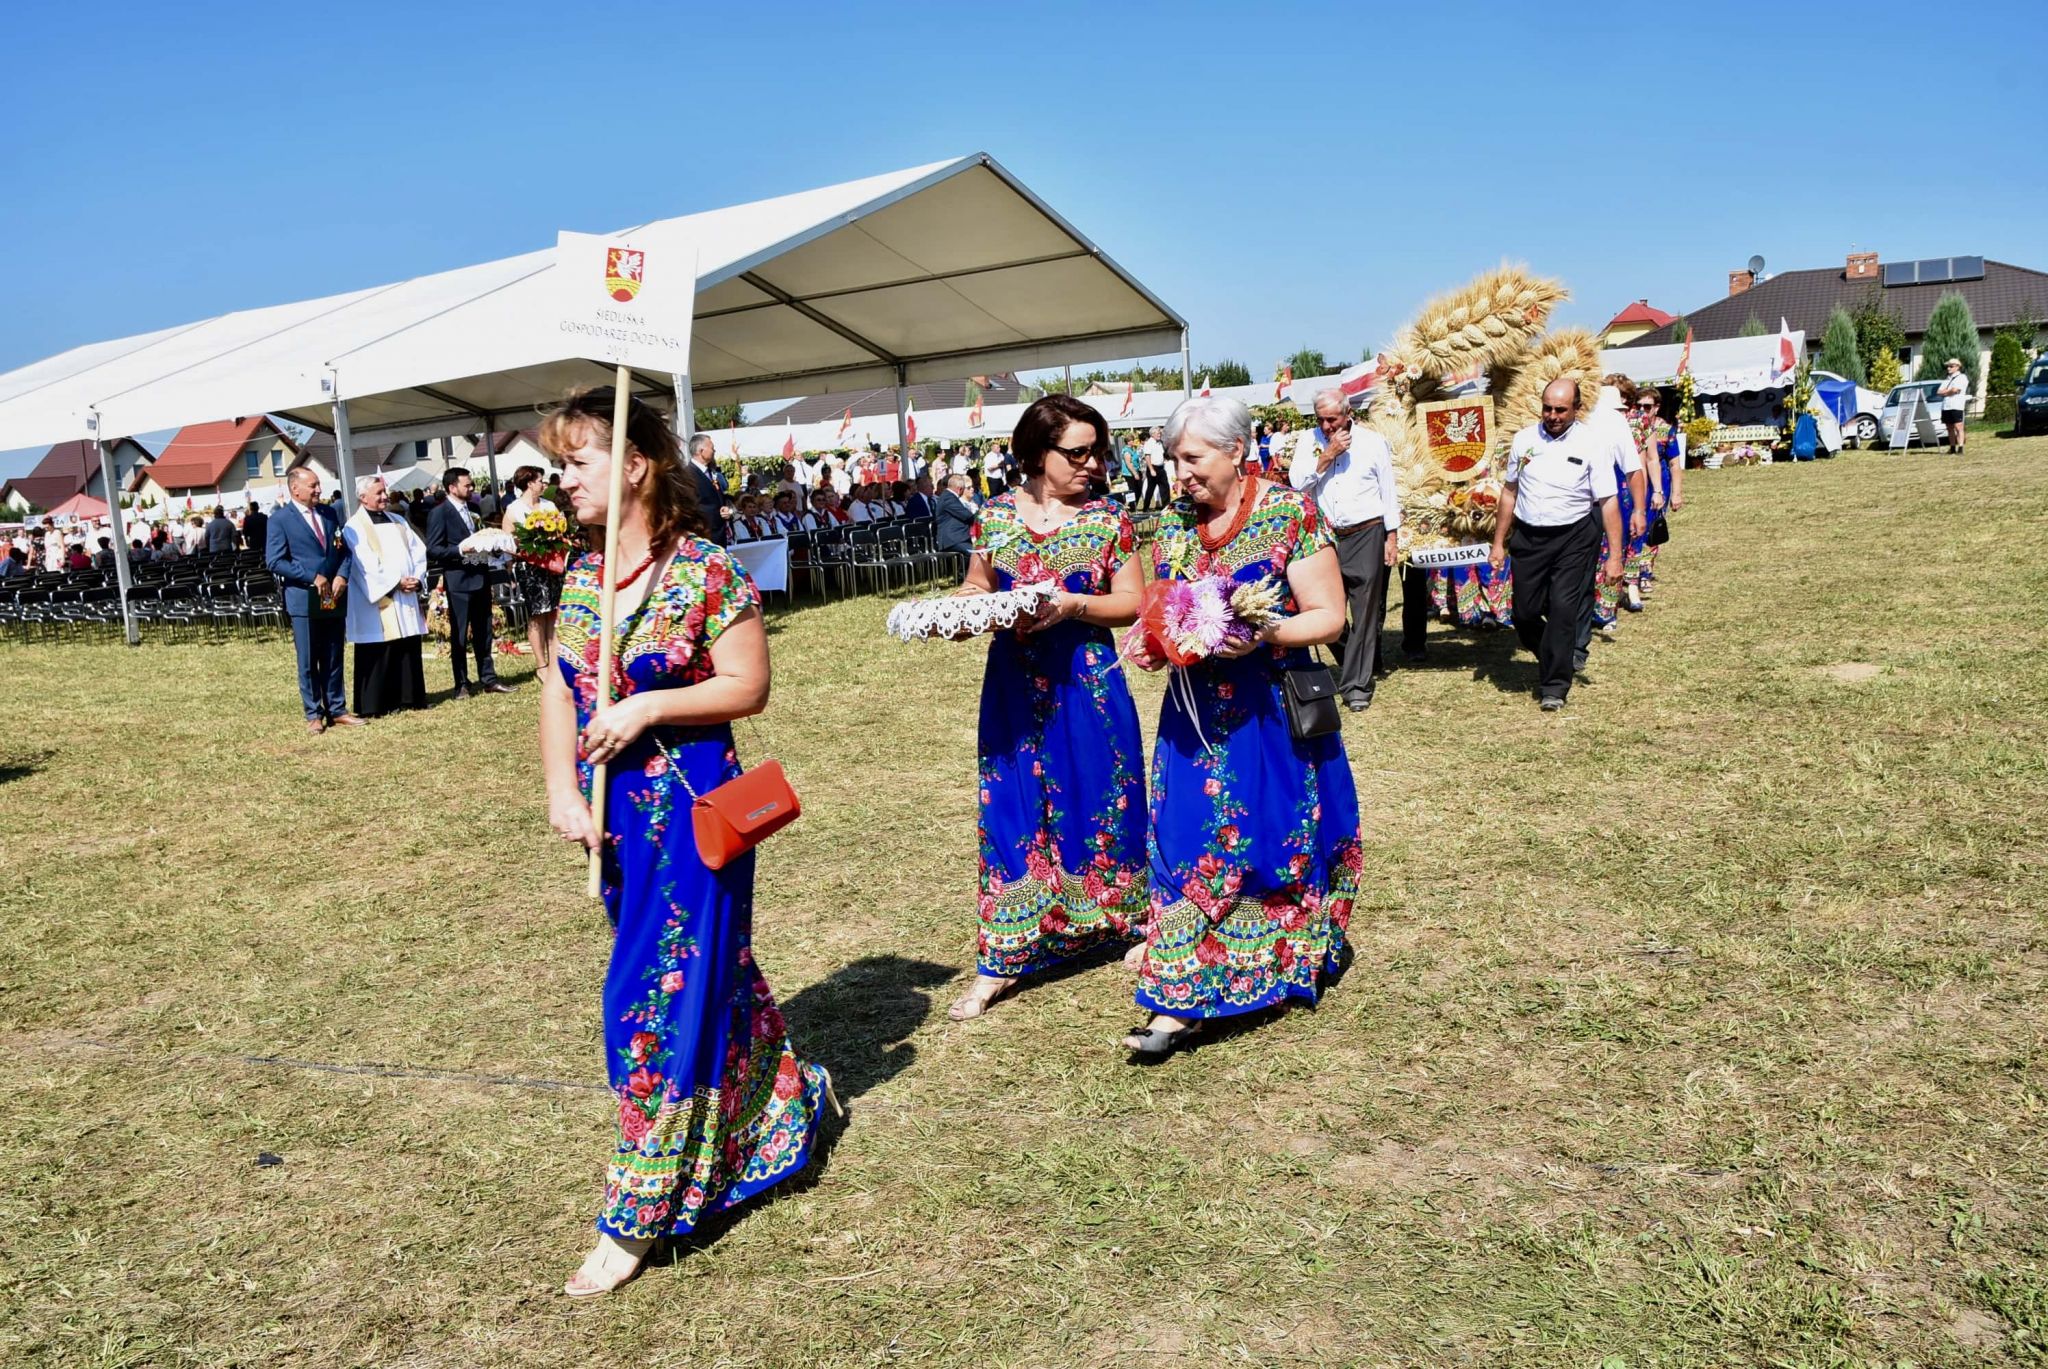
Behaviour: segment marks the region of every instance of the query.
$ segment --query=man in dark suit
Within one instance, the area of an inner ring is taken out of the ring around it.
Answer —
[[[292,624],[300,689],[308,730],[317,735],[331,726],[361,726],[365,723],[347,710],[343,666],[345,623],[341,602],[348,584],[340,571],[349,556],[335,512],[317,499],[319,478],[309,467],[292,470],[288,483],[290,499],[266,525],[265,564],[283,586],[284,608]]]
[[[478,530],[480,522],[467,503],[475,485],[464,468],[450,467],[443,476],[447,499],[432,511],[426,538],[429,567],[440,571],[449,614],[451,660],[455,683],[454,698],[469,698],[473,692],[511,693],[497,678],[492,652],[492,602],[488,567],[466,562],[459,551],[461,542]],[[478,677],[477,691],[471,691],[467,656],[473,649]]]
[[[244,515],[241,532],[243,548],[254,551],[266,551],[268,517],[260,505],[251,498]]]
[[[204,527],[204,549],[210,555],[232,552],[236,547],[237,531],[227,517],[224,505],[215,505],[211,517]]]
[[[936,510],[932,481],[928,474],[920,474],[915,482],[913,491],[904,502],[906,517],[914,519],[934,518]]]
[[[973,526],[978,513],[971,501],[972,480],[964,474],[950,477],[945,491],[939,495],[937,503],[937,547],[943,553],[971,554]]]
[[[699,432],[691,437],[688,450],[688,466],[707,530],[705,537],[722,543],[728,540],[725,496],[713,474],[716,454],[715,443],[711,435]]]

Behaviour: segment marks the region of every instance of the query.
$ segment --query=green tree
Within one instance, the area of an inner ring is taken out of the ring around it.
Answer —
[[[1818,359],[1818,367],[1860,384],[1867,383],[1867,369],[1859,352],[1854,321],[1846,309],[1838,305],[1829,314]]]
[[[1669,341],[1673,344],[1684,344],[1690,325],[1688,319],[1683,316],[1678,316],[1670,326]]]
[[[1237,361],[1225,358],[1198,372],[1198,377],[1205,374],[1209,376],[1211,385],[1218,388],[1232,386],[1243,386],[1252,384],[1252,378],[1248,367]]]
[[[1986,393],[1992,395],[2004,395],[2016,392],[2027,365],[2027,354],[2014,332],[2001,330],[1994,336],[1987,382]]]
[[[1960,360],[1973,397],[1982,393],[1981,339],[1968,302],[1961,293],[1952,290],[1944,293],[1932,312],[1923,338],[1915,378],[1920,380],[1939,379],[1945,374],[1945,364],[1951,356]]]
[[[1766,325],[1753,311],[1738,331],[1738,337],[1752,337],[1765,336],[1768,332]]]
[[[694,431],[703,432],[721,431],[738,425],[741,421],[741,405],[737,402],[716,406],[694,408]]]
[[[1902,320],[1884,304],[1881,287],[1873,286],[1850,312],[1856,331],[1858,352],[1863,361],[1869,383],[1875,388],[1889,388],[1899,382],[1898,356],[1906,340]],[[1880,373],[1895,377],[1888,384],[1880,380]]]
[[[1291,365],[1297,379],[1301,379],[1320,376],[1331,373],[1324,353],[1320,350],[1304,346],[1286,360]]]

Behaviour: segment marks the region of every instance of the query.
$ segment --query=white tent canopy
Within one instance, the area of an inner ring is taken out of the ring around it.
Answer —
[[[1696,394],[1710,395],[1769,390],[1791,384],[1791,376],[1774,370],[1778,349],[1777,334],[1694,342],[1690,364]],[[1604,372],[1619,372],[1638,382],[1664,385],[1675,384],[1678,366],[1685,349],[1683,344],[1608,349],[1600,354]],[[1797,330],[1792,332],[1795,359],[1805,356],[1805,334]]]
[[[636,227],[636,245],[697,252],[698,279],[689,384],[700,403],[822,393],[1171,352],[1183,347],[1185,322],[985,154]],[[227,314],[179,328],[83,347],[0,376],[0,450],[148,431],[266,412],[332,431],[334,401],[345,399],[352,446],[523,425],[573,386],[602,381],[611,368],[565,355],[549,249],[342,295]],[[635,374],[641,393],[674,394],[675,377]]]

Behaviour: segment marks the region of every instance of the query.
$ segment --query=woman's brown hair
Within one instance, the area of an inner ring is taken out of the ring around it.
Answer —
[[[1012,453],[1020,470],[1029,477],[1042,474],[1045,453],[1073,422],[1086,424],[1094,430],[1093,451],[1105,454],[1109,448],[1109,430],[1105,419],[1095,408],[1064,394],[1050,394],[1032,403],[1020,417],[1012,436]]]
[[[649,463],[649,478],[644,495],[650,534],[650,547],[667,547],[683,536],[706,536],[708,529],[676,437],[663,414],[636,398],[629,399],[626,439],[630,449],[638,451]],[[585,444],[610,445],[612,416],[616,400],[615,387],[603,386],[574,392],[543,416],[538,432],[541,448],[558,459]]]

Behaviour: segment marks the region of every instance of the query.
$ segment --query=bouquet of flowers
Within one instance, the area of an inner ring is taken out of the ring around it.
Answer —
[[[1209,656],[1226,645],[1250,641],[1259,631],[1282,620],[1283,593],[1273,576],[1240,584],[1225,575],[1207,575],[1190,580],[1157,580],[1147,587],[1137,622],[1125,633],[1125,650],[1141,646],[1147,655],[1184,667]]]
[[[513,534],[516,547],[515,555],[521,560],[557,576],[566,570],[568,556],[574,545],[569,522],[562,511],[547,503],[542,503],[526,514],[515,526]]]

